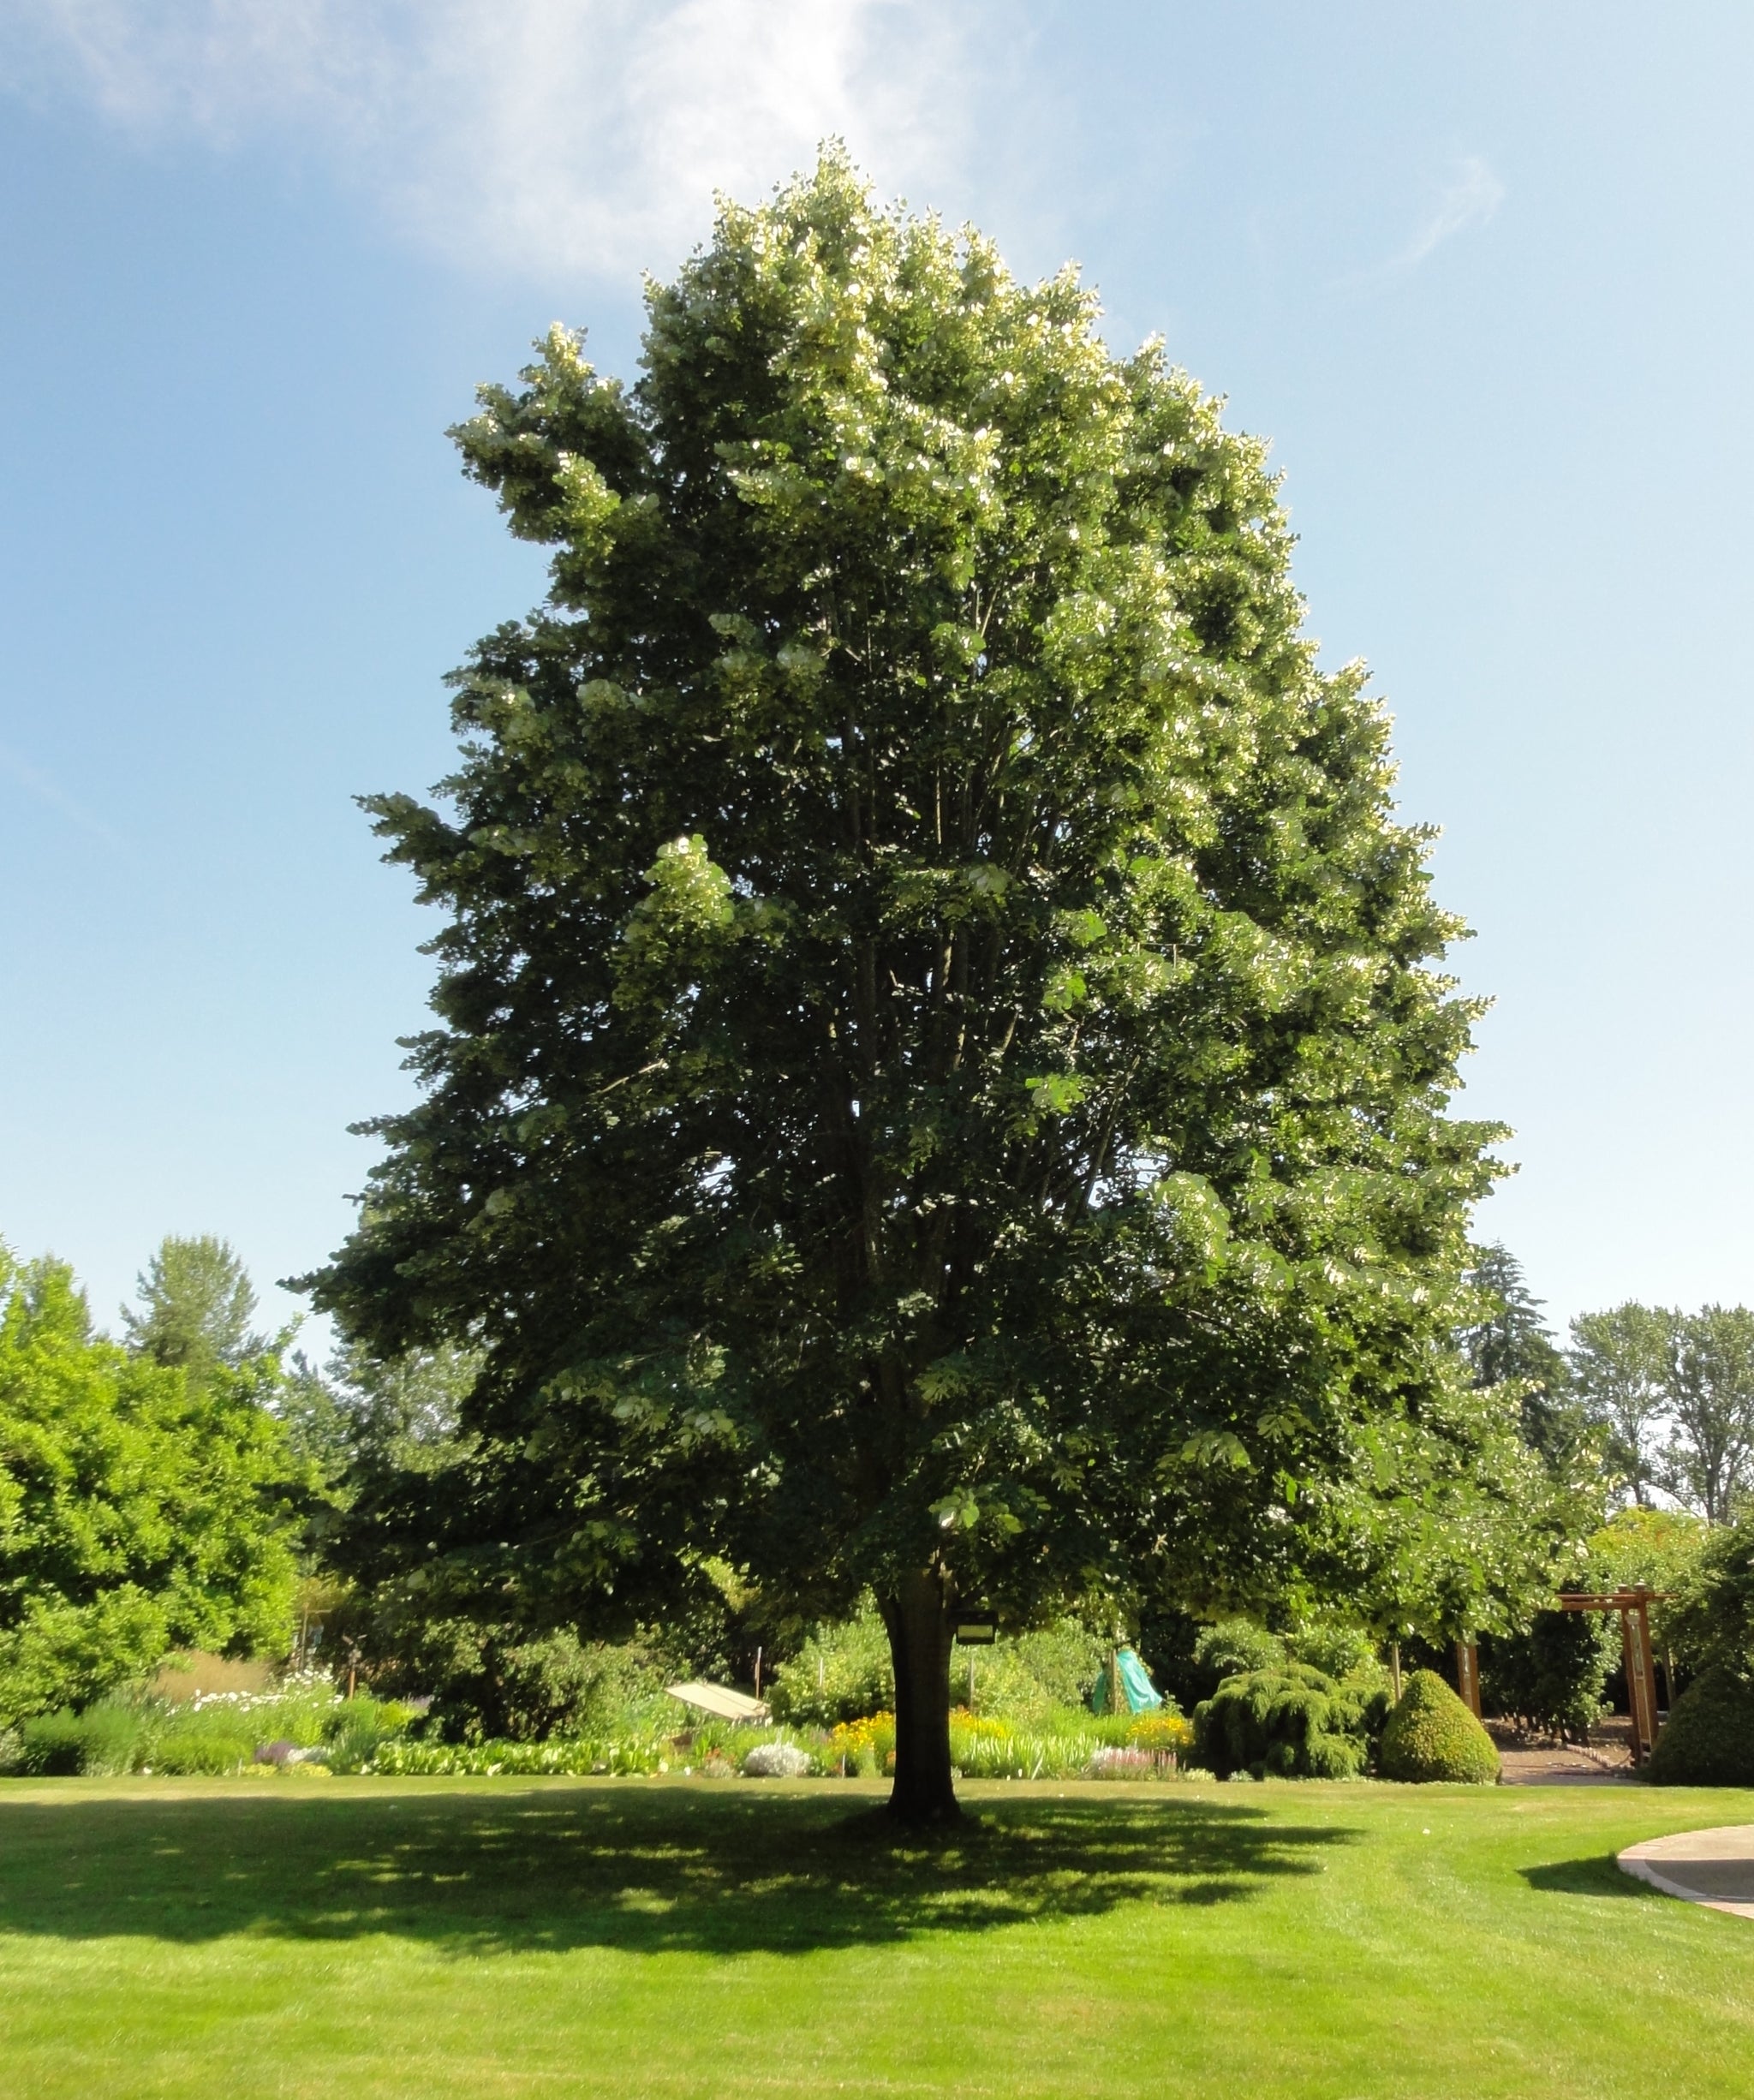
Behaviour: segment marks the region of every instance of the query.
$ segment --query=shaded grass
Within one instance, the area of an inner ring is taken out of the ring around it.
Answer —
[[[1754,1817],[1751,1794],[1364,1787],[968,1787],[979,1822],[943,1840],[897,1844],[874,1808],[880,1789],[663,1781],[61,1781],[0,1787],[0,2085],[7,2095],[185,2094],[224,2082],[271,2095],[659,2094],[874,2092],[1375,2095],[1645,2095],[1655,2061],[1667,2089],[1705,2095],[1754,2093],[1754,1925],[1674,1902],[1617,1873],[1612,1854],[1640,1836]]]

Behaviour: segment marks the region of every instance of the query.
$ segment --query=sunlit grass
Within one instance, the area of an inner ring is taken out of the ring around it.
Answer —
[[[1754,1924],[1675,1903],[1616,1873],[1614,1851],[1659,1831],[1754,1818],[1754,1795],[1346,1786],[969,1786],[978,1822],[947,1841],[895,1844],[874,1809],[882,1790],[839,1783],[286,1779],[226,1782],[65,1781],[0,1785],[0,2088],[10,2095],[176,2095],[228,2090],[277,2096],[824,2093],[1507,2096],[1649,2094],[1740,2095],[1754,2091]]]

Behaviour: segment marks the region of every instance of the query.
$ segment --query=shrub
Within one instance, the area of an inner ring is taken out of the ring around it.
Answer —
[[[1619,1639],[1618,1626],[1607,1624],[1608,1614],[1549,1611],[1536,1614],[1526,1632],[1487,1638],[1481,1644],[1482,1690],[1490,1711],[1520,1720],[1531,1727],[1580,1739],[1602,1711],[1603,1687]]]
[[[558,1734],[612,1735],[657,1731],[666,1719],[663,1687],[671,1674],[659,1655],[643,1644],[582,1643],[571,1629],[562,1628],[536,1638],[460,1619],[433,1619],[407,1632],[409,1651],[394,1673],[403,1687],[414,1682],[433,1695],[426,1733],[452,1741],[546,1740]]]
[[[1453,1691],[1433,1671],[1413,1672],[1400,1700],[1389,1713],[1382,1734],[1378,1769],[1384,1778],[1415,1783],[1448,1781],[1489,1784],[1496,1781],[1500,1773],[1499,1754],[1483,1727]]]
[[[1315,1622],[1286,1637],[1286,1645],[1294,1660],[1316,1669],[1337,1682],[1371,1689],[1387,1680],[1371,1637],[1359,1628],[1342,1624]]]
[[[174,1775],[217,1775],[236,1772],[254,1761],[256,1737],[236,1732],[235,1726],[230,1732],[218,1727],[168,1729],[153,1747],[151,1762],[152,1771]]]
[[[771,1709],[778,1720],[828,1727],[892,1707],[894,1697],[892,1667],[886,1629],[874,1606],[840,1624],[819,1626],[794,1657],[776,1667],[770,1695]]]
[[[1371,1709],[1366,1699],[1307,1665],[1287,1664],[1226,1679],[1210,1699],[1201,1703],[1194,1715],[1195,1750],[1201,1762],[1223,1778],[1240,1770],[1264,1776],[1337,1779],[1355,1776],[1368,1764]]]
[[[1721,1664],[1706,1669],[1680,1696],[1659,1736],[1648,1769],[1649,1777],[1656,1784],[1754,1787],[1754,1683]]]
[[[985,1721],[1006,1720],[1026,1725],[1053,1726],[1066,1708],[1084,1706],[1104,1665],[1106,1644],[1076,1620],[1064,1620],[1041,1630],[1001,1639],[991,1647],[958,1651],[952,1665],[952,1690],[960,1692],[972,1685],[971,1712]]]
[[[34,1775],[112,1775],[130,1770],[141,1748],[146,1731],[140,1710],[120,1699],[101,1701],[79,1715],[68,1708],[25,1722],[21,1735],[16,1769]]]
[[[84,1737],[77,1716],[69,1707],[27,1721],[20,1733],[21,1745],[17,1762],[19,1770],[33,1776],[66,1776],[78,1775],[82,1769]]]
[[[1734,1524],[1715,1527],[1701,1549],[1695,1565],[1679,1581],[1680,1597],[1668,1615],[1674,1644],[1689,1667],[1703,1671],[1720,1667],[1739,1676],[1754,1678],[1754,1517]]]
[[[750,1750],[743,1759],[743,1769],[746,1775],[753,1777],[797,1778],[808,1775],[813,1766],[809,1753],[795,1745],[783,1740],[760,1745]]]
[[[1220,1682],[1232,1677],[1281,1670],[1288,1659],[1281,1639],[1244,1618],[1220,1621],[1202,1631],[1194,1645],[1196,1665],[1217,1673]]]

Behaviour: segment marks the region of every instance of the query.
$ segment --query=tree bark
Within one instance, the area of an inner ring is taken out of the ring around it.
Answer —
[[[925,1571],[903,1578],[880,1602],[891,1644],[896,1691],[896,1771],[889,1811],[902,1823],[918,1825],[952,1823],[961,1816],[952,1782],[949,1738],[949,1664],[952,1631],[941,1578],[934,1572]]]

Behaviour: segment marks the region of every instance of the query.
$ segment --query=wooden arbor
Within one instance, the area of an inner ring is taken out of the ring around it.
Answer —
[[[1632,1721],[1634,1767],[1643,1767],[1654,1748],[1658,1730],[1655,1672],[1649,1620],[1649,1604],[1668,1595],[1640,1586],[1621,1588],[1611,1593],[1562,1592],[1557,1600],[1558,1608],[1566,1611],[1620,1612],[1625,1668]]]
[[[1659,1733],[1655,1673],[1648,1606],[1671,1595],[1636,1585],[1608,1593],[1562,1591],[1555,1601],[1557,1608],[1568,1611],[1617,1612],[1620,1614],[1624,1663],[1632,1719],[1633,1763],[1639,1768],[1648,1760]],[[1477,1719],[1482,1714],[1477,1644],[1465,1636],[1454,1643],[1457,1692]]]

